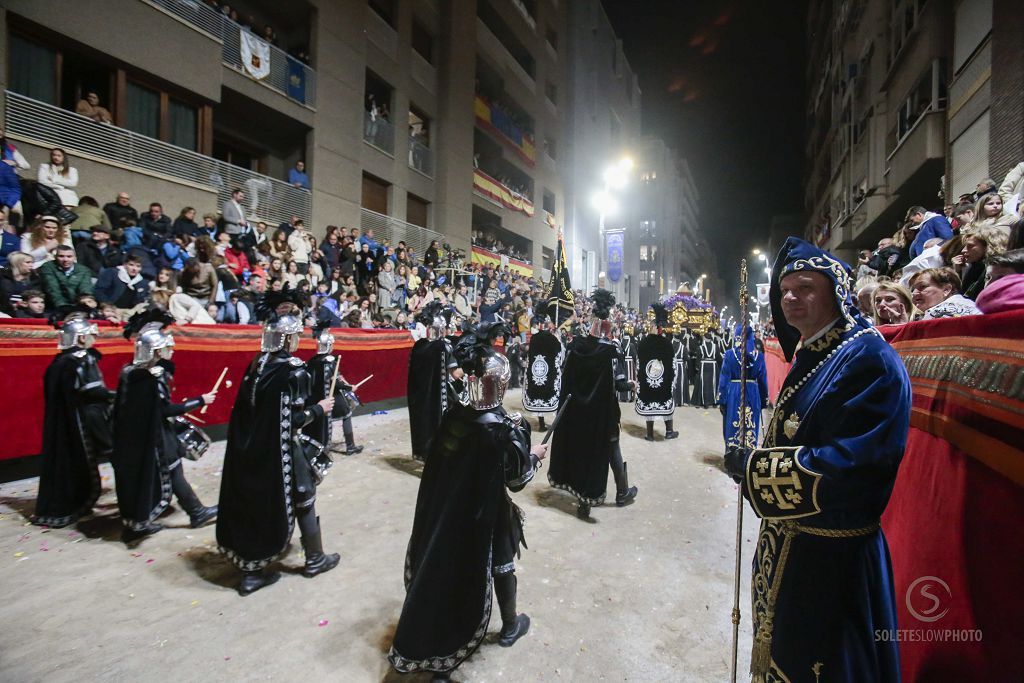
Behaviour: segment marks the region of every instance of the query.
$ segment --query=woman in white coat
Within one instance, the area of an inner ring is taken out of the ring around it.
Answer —
[[[73,188],[77,187],[79,179],[77,169],[71,166],[66,154],[61,148],[52,148],[50,152],[50,163],[41,164],[38,169],[37,176],[38,182],[54,190],[65,207],[73,208],[78,206],[79,200],[77,195]]]

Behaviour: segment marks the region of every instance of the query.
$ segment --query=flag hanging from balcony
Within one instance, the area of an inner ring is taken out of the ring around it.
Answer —
[[[289,97],[301,103],[305,103],[306,80],[305,75],[305,68],[302,63],[290,57],[287,57],[288,69],[288,80],[287,93]]]
[[[575,302],[565,258],[563,238],[559,233],[555,257],[553,261],[547,299],[549,306],[557,306],[565,313],[559,316],[564,319],[575,312]]]
[[[258,38],[246,29],[240,29],[240,54],[242,66],[249,75],[258,80],[265,78],[270,74],[270,47],[268,43]]]

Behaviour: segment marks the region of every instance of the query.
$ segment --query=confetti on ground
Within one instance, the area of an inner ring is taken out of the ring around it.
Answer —
[[[199,605],[199,601],[198,600],[194,600],[191,602],[191,606],[195,606]]]
[[[330,622],[326,619],[323,619],[318,622],[318,626],[322,627],[327,625]]]
[[[21,551],[14,553],[14,557],[16,558],[21,557],[24,555],[24,552],[19,552]]]
[[[152,564],[154,561],[154,559],[150,558],[151,559],[147,559],[146,562],[148,564]]]

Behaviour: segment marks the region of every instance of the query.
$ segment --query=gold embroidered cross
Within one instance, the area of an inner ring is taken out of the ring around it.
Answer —
[[[769,494],[767,490],[760,490],[761,497],[770,504],[775,504],[780,510],[792,510],[802,499],[797,492],[802,489],[800,478],[796,471],[790,471],[793,465],[792,457],[785,451],[770,451],[760,455],[756,467],[759,472],[763,473],[765,469],[770,469],[769,476],[763,476],[756,472],[752,474],[752,483],[755,488],[762,489],[771,489],[774,495]],[[770,501],[769,496],[775,499]]]

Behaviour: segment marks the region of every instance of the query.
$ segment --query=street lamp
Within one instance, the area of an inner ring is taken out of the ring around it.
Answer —
[[[614,191],[623,189],[629,184],[629,176],[634,166],[633,160],[628,157],[623,157],[616,162],[608,166],[602,173],[602,188],[592,196],[592,204],[598,212],[600,233],[602,245],[600,262],[605,263],[608,257],[605,239],[605,221],[607,216],[616,214],[619,209],[619,204],[614,195]]]

